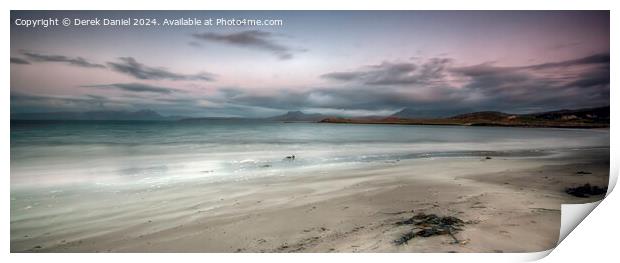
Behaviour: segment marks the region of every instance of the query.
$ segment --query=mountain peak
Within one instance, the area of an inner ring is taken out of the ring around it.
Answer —
[[[404,108],[399,111],[389,116],[389,117],[408,118],[412,118],[417,117],[416,114],[418,113],[414,110],[409,108]]]
[[[297,110],[298,111],[289,111],[284,115],[307,115],[301,111]]]
[[[297,110],[295,111],[289,111],[286,113],[282,115],[274,116],[266,119],[277,121],[306,122],[314,122],[319,121],[327,117],[327,116],[320,114],[315,113],[313,114],[307,114],[301,111]]]

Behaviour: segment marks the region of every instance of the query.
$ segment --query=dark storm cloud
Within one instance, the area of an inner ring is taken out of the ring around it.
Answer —
[[[88,94],[84,96],[88,99],[86,100],[88,100],[92,102],[97,102],[100,108],[104,108],[104,103],[111,101],[107,98],[108,97],[97,95]]]
[[[471,78],[470,82],[466,87],[470,88],[495,92],[502,90],[517,89],[532,92],[546,88],[562,88],[583,87],[581,88],[604,85],[609,85],[609,64],[610,60],[608,54],[599,54],[576,59],[557,62],[532,65],[521,67],[500,67],[489,64],[483,64],[465,67],[450,68],[450,71]],[[584,67],[576,76],[565,72],[564,67]],[[542,76],[536,75],[541,70],[550,70],[549,74]],[[569,80],[567,84],[560,80]]]
[[[138,62],[134,57],[119,57],[120,62],[107,62],[108,66],[114,70],[121,73],[127,74],[139,79],[150,80],[187,80],[210,81],[214,80],[214,75],[206,72],[195,74],[184,74],[172,72],[164,68],[151,67]]]
[[[107,97],[98,95],[87,94],[86,97],[97,100],[107,100]]]
[[[105,66],[101,64],[92,63],[81,57],[70,57],[62,55],[53,55],[43,54],[25,51],[23,51],[22,54],[30,59],[30,60],[38,62],[54,62],[65,63],[76,66],[88,68],[105,68]]]
[[[542,69],[551,68],[564,67],[584,65],[603,64],[609,65],[610,61],[610,56],[607,52],[586,57],[570,60],[559,62],[550,63],[546,63],[528,66],[523,68],[532,69]]]
[[[94,95],[78,96],[46,96],[12,92],[10,100],[12,112],[38,112],[61,111],[77,109],[79,110],[88,109],[94,109],[103,108],[104,104],[109,101],[106,97]]]
[[[461,76],[469,77],[469,83],[463,87],[471,91],[479,91],[487,93],[493,93],[500,92],[505,90],[510,91],[529,89],[531,85],[543,87],[550,85],[545,79],[536,79],[533,75],[528,72],[513,68],[501,67],[497,67],[490,64],[481,64],[472,66],[453,68],[450,69],[451,72]]]
[[[404,107],[415,105],[435,106],[436,107],[448,106],[452,102],[453,96],[459,96],[455,93],[453,94],[447,89],[443,89],[441,95],[443,98],[432,101],[409,95],[406,90],[390,89],[379,89],[368,86],[355,86],[357,87],[339,88],[317,88],[305,91],[296,92],[289,90],[280,90],[272,94],[259,95],[245,90],[227,88],[225,92],[221,92],[219,99],[213,101],[235,105],[240,105],[283,110],[318,109],[353,111],[359,110],[362,111],[396,111]]]
[[[482,108],[507,111],[524,109],[537,109],[550,110],[564,108],[573,108],[597,106],[605,106],[609,104],[609,56],[605,53],[581,58],[551,63],[547,63],[520,67],[500,67],[489,64],[484,64],[466,67],[451,68],[450,71],[469,79],[468,83],[463,86],[462,90],[477,97],[475,101],[477,107]],[[577,67],[578,74],[569,73],[565,67]]]
[[[416,84],[422,84],[431,82],[435,80],[441,80],[445,69],[451,61],[450,59],[440,58],[435,58],[419,65],[414,63],[398,63],[384,62],[378,65],[367,66],[359,70],[354,71],[326,73],[320,77],[340,81],[353,81],[369,85],[393,85]]]
[[[339,82],[339,86],[306,87],[302,89],[284,89],[258,92],[250,87],[229,87],[217,89],[217,93],[206,95],[164,87],[137,83],[122,83],[98,85],[88,85],[82,87],[122,90],[130,93],[123,93],[121,101],[116,101],[121,107],[150,108],[166,113],[195,114],[199,116],[253,116],[257,117],[275,115],[282,111],[301,110],[308,112],[345,112],[376,115],[408,108],[419,117],[446,117],[467,112],[493,110],[514,113],[603,106],[609,105],[609,59],[604,54],[563,61],[517,67],[502,67],[492,63],[464,66],[456,61],[443,58],[435,58],[413,62],[385,62],[375,65],[361,67],[357,70],[327,73],[321,77]],[[75,97],[15,96],[11,95],[11,109],[53,109],[64,108],[87,109],[115,105],[105,97],[94,95]]]
[[[81,102],[91,103],[97,101],[97,102],[106,98],[101,96],[95,96],[89,95],[85,97],[62,97],[46,96],[34,95],[22,93],[11,93],[11,102],[17,102],[30,101],[34,102],[39,101],[53,101],[65,103],[83,103]]]
[[[198,99],[194,98],[155,98],[156,101],[179,104],[194,104],[199,101]]]
[[[443,58],[436,58],[418,63],[396,63],[386,62],[376,65],[366,66],[354,71],[333,72],[322,75],[323,78],[348,83],[345,87],[325,87],[301,91],[281,90],[273,94],[255,94],[248,90],[226,88],[220,95],[221,100],[231,104],[290,110],[309,108],[314,109],[330,109],[375,111],[396,110],[407,108],[413,109],[422,117],[448,116],[471,111],[494,110],[516,113],[573,108],[604,106],[609,104],[609,59],[604,54],[577,59],[519,67],[502,67],[489,63],[463,67],[455,67],[453,61]],[[577,73],[568,73],[562,68],[569,67],[577,67]]]
[[[293,49],[278,43],[274,38],[274,34],[269,32],[256,30],[250,30],[237,33],[223,34],[209,32],[207,33],[198,33],[192,34],[193,37],[199,40],[216,42],[225,43],[237,46],[251,48],[270,52],[282,60],[291,59],[293,56]]]
[[[10,60],[11,63],[14,64],[30,64],[30,62],[24,59],[16,57],[11,57]]]
[[[109,97],[100,95],[90,94],[75,96],[40,95],[24,93],[11,92],[11,113],[34,113],[57,112],[80,112],[98,110],[134,110],[153,109],[160,113],[164,112],[169,114],[174,112],[174,114],[204,112],[204,108],[198,105],[199,98],[174,98],[180,94],[171,94],[171,96],[159,97],[154,98],[146,93],[127,94]]]
[[[175,89],[150,85],[138,83],[115,83],[117,84],[112,84],[90,85],[84,85],[80,87],[95,88],[108,88],[117,89],[130,92],[136,92],[140,93],[147,92],[151,93],[170,94],[174,92],[181,92]]]
[[[586,72],[582,74],[575,80],[566,86],[571,86],[583,88],[592,88],[608,86],[610,83],[610,70],[609,65],[600,67],[598,70]]]

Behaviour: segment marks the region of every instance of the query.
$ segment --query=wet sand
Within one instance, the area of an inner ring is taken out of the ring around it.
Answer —
[[[11,194],[11,252],[530,252],[547,250],[557,243],[560,225],[560,204],[593,202],[602,197],[580,198],[565,194],[565,188],[588,184],[607,186],[609,163],[609,149],[592,149],[557,152],[543,157],[511,157],[507,156],[430,158],[365,164],[357,168],[313,169],[287,175],[226,182],[187,182],[163,186],[154,190],[118,189],[114,191],[92,191],[85,195],[81,189],[63,191],[47,199],[47,207],[28,214],[19,209],[31,209],[26,204],[44,196],[23,195],[16,191]],[[418,213],[431,213],[443,216],[455,216],[466,222],[462,231],[455,234],[458,244],[448,235],[415,238],[403,245],[396,245],[393,241],[409,230],[410,226],[394,224]]]

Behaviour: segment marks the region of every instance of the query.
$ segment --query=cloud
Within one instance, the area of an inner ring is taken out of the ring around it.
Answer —
[[[448,66],[451,60],[443,58],[435,58],[421,64],[417,64],[408,62],[403,63],[393,62],[383,62],[382,64],[366,66],[356,71],[334,72],[321,75],[322,78],[340,81],[352,81],[369,85],[392,85],[415,84],[420,84],[429,83],[436,80],[441,80],[444,69]]]
[[[52,100],[56,101],[60,101],[64,103],[77,102],[88,102],[90,103],[94,101],[99,101],[106,97],[98,96],[94,97],[90,95],[86,97],[74,97],[52,96],[48,96],[34,95],[23,93],[17,93],[11,92],[11,102],[32,101],[48,101]]]
[[[476,103],[478,107],[483,107],[506,111],[549,110],[564,108],[573,108],[599,106],[605,106],[609,104],[609,54],[599,54],[591,56],[564,61],[531,65],[519,67],[501,67],[490,64],[484,64],[465,67],[451,68],[451,72],[465,77],[469,80],[461,89],[472,99],[472,103]]]
[[[56,111],[79,110],[85,110],[102,109],[106,103],[111,102],[108,98],[101,96],[94,95],[78,96],[59,96],[37,95],[15,92],[11,92],[11,96],[10,100],[12,113],[27,112],[45,112]]]
[[[209,32],[207,33],[196,33],[191,35],[196,39],[204,41],[209,41],[230,44],[235,46],[244,47],[267,51],[275,55],[282,60],[291,59],[293,56],[293,49],[278,43],[274,38],[274,34],[269,32],[256,30],[250,30],[236,33],[226,34],[221,34]]]
[[[602,54],[597,54],[590,56],[585,57],[576,59],[550,63],[546,63],[528,66],[521,68],[530,69],[541,69],[552,68],[565,67],[585,65],[604,64],[609,65],[610,61],[610,55],[607,53],[600,53]]]
[[[11,63],[14,64],[31,64],[30,62],[24,59],[16,57],[11,57],[10,60]]]
[[[127,74],[139,79],[148,80],[171,80],[175,81],[180,80],[187,80],[210,81],[214,80],[214,75],[210,73],[184,74],[172,72],[164,68],[150,67],[138,62],[134,57],[119,57],[120,62],[108,62],[107,64],[114,70],[121,73]]]
[[[409,108],[418,113],[418,117],[431,117],[448,116],[472,111],[495,110],[514,113],[574,108],[603,106],[609,104],[609,61],[604,54],[557,62],[516,67],[505,67],[497,66],[492,63],[457,67],[455,61],[443,58],[432,58],[415,63],[385,62],[376,65],[364,66],[357,70],[333,72],[322,75],[323,78],[339,82],[340,86],[311,88],[301,91],[283,89],[267,94],[254,92],[250,89],[225,89],[219,93],[220,102],[229,104],[269,108],[282,110],[305,109],[327,112],[377,112],[394,111],[404,108]]]
[[[194,41],[190,41],[189,43],[188,41],[188,45],[189,45],[196,48],[202,48],[202,44]]]
[[[137,83],[118,83],[114,84],[110,84],[90,85],[84,85],[80,87],[95,88],[108,88],[117,89],[130,92],[134,92],[141,93],[146,92],[153,93],[166,94],[170,94],[174,92],[179,92],[179,90],[174,89],[170,88],[155,86],[145,84]]]
[[[449,94],[446,89],[440,90],[444,94],[437,94],[437,99],[428,99],[427,95],[412,94],[405,89],[387,88],[378,89],[372,86],[356,86],[354,87],[324,87],[301,91],[282,89],[267,94],[263,93],[255,93],[250,89],[238,89],[227,88],[219,92],[218,96],[214,96],[209,99],[221,104],[270,109],[276,109],[281,111],[294,110],[308,110],[312,112],[342,112],[366,114],[373,112],[384,115],[386,111],[394,111],[414,105],[421,105],[441,107],[450,105],[456,94]],[[455,110],[451,107],[445,107],[449,110]]]
[[[573,42],[569,43],[564,43],[548,46],[548,49],[553,50],[567,49],[570,48],[580,46],[584,43],[581,42]]]
[[[52,55],[42,54],[31,52],[25,51],[21,53],[30,59],[34,61],[41,62],[53,62],[66,63],[70,65],[88,68],[105,68],[105,66],[101,64],[92,63],[81,57],[69,57],[61,55]]]
[[[496,90],[501,89],[505,86],[511,87],[517,85],[522,85],[528,82],[535,82],[530,84],[541,88],[566,87],[590,87],[596,85],[609,85],[609,54],[597,54],[590,56],[570,60],[517,67],[505,67],[495,66],[489,63],[463,67],[450,68],[450,71],[470,78],[471,82],[468,86],[474,89]]]
[[[600,70],[593,72],[589,72],[585,73],[572,82],[566,85],[569,86],[573,86],[583,88],[598,87],[602,86],[609,85],[610,81],[610,72],[608,67],[606,68],[601,68]]]
[[[387,61],[373,65],[361,66],[355,70],[328,72],[321,77],[332,81],[321,86],[307,87],[300,89],[256,89],[252,87],[225,87],[203,94],[197,91],[183,91],[165,87],[136,83],[123,83],[83,86],[86,87],[127,91],[112,100],[96,95],[87,95],[76,97],[17,98],[11,95],[11,109],[18,108],[31,110],[35,107],[56,109],[62,107],[89,108],[117,105],[134,109],[150,108],[165,114],[186,114],[196,116],[244,116],[263,117],[290,110],[300,110],[311,112],[373,115],[384,115],[388,112],[395,112],[403,108],[409,108],[420,117],[441,117],[476,111],[496,110],[511,113],[521,113],[550,110],[604,106],[609,105],[610,70],[608,57],[604,54],[560,61],[514,67],[506,67],[491,63],[467,65],[451,59],[434,58],[411,61]]]

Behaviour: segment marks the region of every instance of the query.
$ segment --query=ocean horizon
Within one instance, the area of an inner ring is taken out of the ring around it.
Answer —
[[[41,186],[58,184],[87,182],[92,184],[154,182],[203,178],[245,178],[260,175],[279,175],[293,169],[302,169],[314,166],[350,166],[372,162],[384,163],[417,158],[508,156],[525,156],[575,148],[608,147],[609,139],[608,129],[529,128],[397,125],[299,123],[230,121],[216,121],[195,123],[162,121],[11,121],[11,183],[13,187]],[[295,159],[286,158],[294,155]]]

